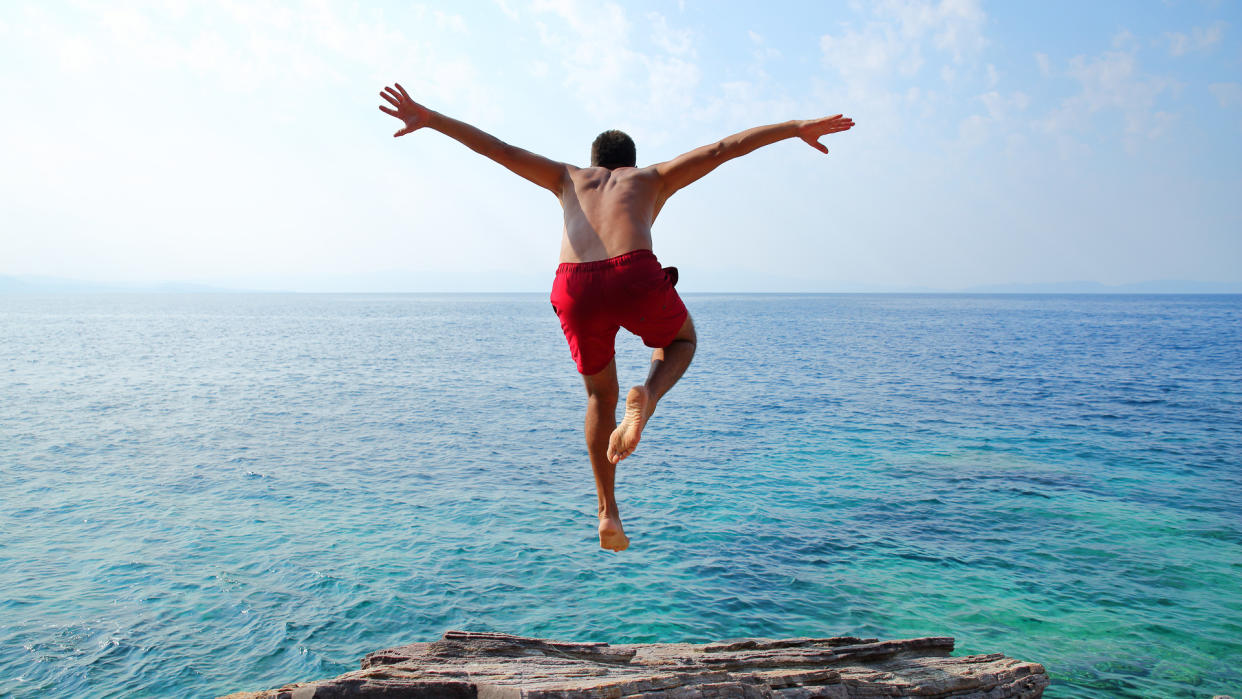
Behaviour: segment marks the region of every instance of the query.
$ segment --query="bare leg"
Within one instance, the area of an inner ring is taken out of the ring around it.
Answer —
[[[624,532],[614,493],[615,465],[607,456],[609,436],[616,426],[616,406],[618,398],[618,389],[615,360],[597,374],[583,377],[588,396],[588,404],[584,428],[589,456],[595,479],[598,501],[599,526],[598,530],[601,548],[620,552],[629,546],[629,541]]]
[[[648,377],[644,384],[632,387],[627,394],[625,414],[621,424],[612,431],[607,450],[608,458],[612,465],[629,456],[639,443],[642,431],[647,421],[654,412],[658,401],[676,384],[690,364],[696,349],[697,338],[691,318],[688,316],[672,343],[666,347],[654,350]]]

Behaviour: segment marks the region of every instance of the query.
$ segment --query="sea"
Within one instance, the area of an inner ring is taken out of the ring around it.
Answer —
[[[181,294],[0,295],[0,695],[15,697],[206,697],[334,676],[355,668],[365,653],[465,629],[576,641],[703,642],[732,638],[852,635],[885,639],[952,635],[958,655],[995,652],[1043,664],[1053,679],[1047,697],[1205,697],[1242,691],[1242,295],[685,295],[700,337],[694,364],[659,406],[637,450],[618,470],[617,497],[632,546],[620,555],[597,548],[594,486],[582,434],[585,392],[546,294],[446,295]],[[616,357],[623,390],[644,378],[650,351],[623,331]]]

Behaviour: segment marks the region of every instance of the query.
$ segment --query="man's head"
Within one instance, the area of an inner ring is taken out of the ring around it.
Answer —
[[[619,167],[634,167],[636,163],[636,153],[634,141],[624,132],[615,129],[601,133],[592,144],[591,153],[591,166],[596,167],[602,167],[612,169]]]

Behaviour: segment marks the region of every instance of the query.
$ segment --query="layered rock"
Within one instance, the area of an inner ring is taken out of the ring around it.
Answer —
[[[371,653],[362,660],[362,669],[328,680],[293,684],[267,691],[233,694],[225,699],[319,699],[342,697],[372,697],[422,699],[651,699],[795,699],[861,697],[952,697],[959,699],[1039,698],[1049,681],[1043,666],[996,654],[950,657],[955,640],[944,636],[891,641],[850,637],[735,640],[701,645],[678,643],[639,644],[571,643],[499,634],[449,631],[438,641],[412,644]]]

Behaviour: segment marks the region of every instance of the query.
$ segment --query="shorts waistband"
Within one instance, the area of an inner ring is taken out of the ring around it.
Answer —
[[[656,256],[650,249],[638,249],[608,259],[588,262],[568,263],[562,263],[558,265],[556,274],[575,272],[588,272],[620,267],[635,261],[646,259],[656,260]]]

